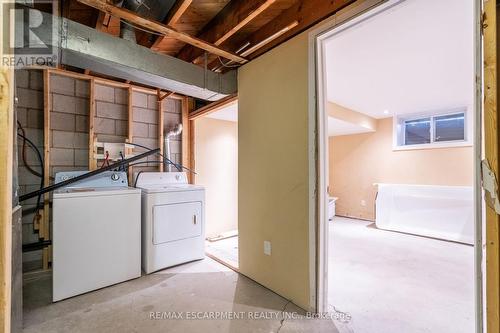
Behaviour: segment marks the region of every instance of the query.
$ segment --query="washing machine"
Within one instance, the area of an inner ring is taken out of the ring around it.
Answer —
[[[205,222],[205,189],[201,186],[189,184],[186,173],[182,172],[143,172],[136,176],[136,186],[142,190],[142,267],[147,274],[172,266],[204,258]]]
[[[139,189],[128,187],[127,174],[123,172],[115,172],[109,171],[70,185],[54,192],[53,197],[53,218],[52,222],[53,250],[52,270],[53,274],[53,302],[57,301],[141,276],[141,194]],[[56,173],[56,183],[81,175],[86,171]]]

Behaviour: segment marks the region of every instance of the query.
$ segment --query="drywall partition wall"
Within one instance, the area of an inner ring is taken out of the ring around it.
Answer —
[[[312,309],[315,305],[311,299],[309,249],[309,210],[314,208],[309,206],[308,105],[308,33],[302,33],[238,69],[238,187],[239,271],[305,309]],[[270,241],[272,248],[271,256],[265,255],[263,249],[264,241]]]
[[[44,106],[43,97],[43,82],[42,71],[36,70],[15,70],[15,95],[17,99],[15,106],[15,110],[17,114],[17,119],[25,131],[26,136],[35,144],[40,151],[43,158],[44,141],[43,132],[43,110]],[[23,149],[22,140],[18,140],[18,150],[19,194],[22,195],[38,189],[40,186],[40,179],[28,171],[22,159]],[[36,199],[31,199],[26,202],[22,203],[23,207],[22,218],[22,228],[23,244],[38,242],[38,237],[34,229],[33,221]],[[23,253],[23,270],[29,270],[38,269],[42,267],[42,250],[38,251]],[[34,151],[26,146],[26,160],[31,167],[37,172],[41,171],[40,164]]]
[[[206,190],[206,237],[215,237],[230,231],[237,230],[238,212],[238,126],[237,122],[202,117],[196,120],[195,137],[196,184],[203,185]]]
[[[330,137],[329,142],[330,173],[329,191],[331,195],[339,198],[336,203],[336,215],[372,220],[375,218],[375,199],[377,188],[373,183],[467,186],[473,186],[473,146],[447,148],[393,151],[393,123],[392,118],[386,118],[378,121],[377,132]]]

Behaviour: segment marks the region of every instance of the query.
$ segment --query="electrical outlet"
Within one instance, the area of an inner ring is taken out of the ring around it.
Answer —
[[[361,206],[365,207],[366,205],[366,201],[365,200],[361,200],[360,205],[361,203]]]
[[[269,241],[264,241],[264,254],[270,256],[271,256],[271,242]]]

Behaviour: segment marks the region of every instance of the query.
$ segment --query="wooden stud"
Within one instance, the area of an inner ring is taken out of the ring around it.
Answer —
[[[50,87],[50,73],[47,69],[43,71],[44,95],[44,171],[45,177],[44,182],[44,186],[50,185],[50,150],[51,146],[50,119],[51,104]],[[43,217],[39,234],[40,238],[46,240],[50,239],[49,223],[50,215],[49,209],[50,205],[50,196],[48,192],[44,196],[44,202]],[[43,269],[48,269],[49,257],[48,249],[44,248],[42,251],[42,263]]]
[[[485,157],[488,161],[492,170],[498,177],[500,168],[498,155],[500,146],[499,144],[498,123],[499,119],[498,114],[498,95],[499,91],[497,85],[498,76],[497,55],[497,17],[496,1],[490,0],[485,2],[485,22],[483,22],[484,38],[484,127]],[[495,333],[500,332],[500,269],[499,265],[500,255],[500,217],[489,205],[485,205],[486,222],[486,313],[487,329],[488,333]]]
[[[97,151],[95,145],[96,136],[95,133],[95,116],[96,112],[95,93],[95,81],[92,77],[89,84],[90,89],[89,96],[89,170],[97,170],[97,161],[94,156]]]
[[[158,102],[157,100],[158,106],[159,117],[158,124],[158,143],[160,150],[160,152],[163,156],[164,152],[164,117],[163,98],[161,98],[161,92],[158,88],[157,97],[158,95]],[[164,163],[160,163],[159,166],[159,171],[162,172],[164,171]],[[160,160],[164,159],[160,155]]]
[[[128,110],[128,128],[127,135],[128,133],[127,142],[133,143],[133,90],[131,86],[129,86],[128,89],[128,102],[127,106]],[[130,184],[133,180],[133,168],[131,165],[128,169],[128,176],[129,182]]]
[[[148,94],[157,94],[157,88],[149,88],[128,83],[121,82],[90,75],[83,74],[61,69],[58,69],[45,66],[30,66],[29,69],[47,70],[53,74],[85,80],[89,80],[94,79],[95,83],[102,85],[111,86],[111,87],[128,89],[130,86],[134,92],[135,91]],[[164,93],[169,93],[168,97],[173,99],[182,100],[183,96],[175,93],[166,92]]]
[[[227,51],[213,44],[179,31],[172,27],[150,19],[140,16],[133,12],[126,9],[115,6],[99,0],[77,0],[80,2],[116,17],[127,21],[132,22],[136,25],[149,30],[160,33],[197,47],[214,54],[239,63],[244,63],[248,61],[246,59],[232,52]]]
[[[194,109],[194,99],[190,97],[185,97],[182,101],[182,120],[183,130],[181,135],[182,139],[182,147],[181,154],[182,160],[181,164],[189,169],[194,170],[194,121],[189,121],[189,116],[190,112]],[[194,173],[188,172],[188,176],[189,182],[193,184],[195,180]]]
[[[2,186],[0,193],[0,332],[10,332],[11,318],[11,303],[12,235],[12,176],[13,154],[13,133],[14,129],[13,122],[14,116],[13,95],[13,68],[3,67],[0,70],[0,182]],[[0,56],[4,52],[0,50]]]
[[[203,107],[193,111],[189,113],[189,120],[194,120],[198,118],[202,117],[219,110],[224,107],[226,107],[232,104],[237,102],[238,96],[237,98],[237,94],[233,94],[226,97],[218,101],[214,102],[211,103]]]
[[[195,121],[190,119],[189,124],[189,158],[188,167],[193,171],[195,171],[196,167],[195,158]],[[195,184],[196,179],[196,175],[193,173],[189,173],[190,175],[190,182],[191,184]]]
[[[181,135],[181,164],[186,167],[190,168],[189,163],[189,140],[190,136],[189,111],[189,97],[185,97],[181,103],[181,121],[183,128]],[[188,179],[191,179],[191,176],[188,176]]]

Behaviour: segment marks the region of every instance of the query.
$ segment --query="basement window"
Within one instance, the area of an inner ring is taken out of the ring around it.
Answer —
[[[432,115],[420,116],[403,116],[395,117],[396,121],[396,126],[395,130],[396,136],[396,149],[400,149],[446,147],[466,144],[466,114],[465,109],[443,113],[443,112]]]

